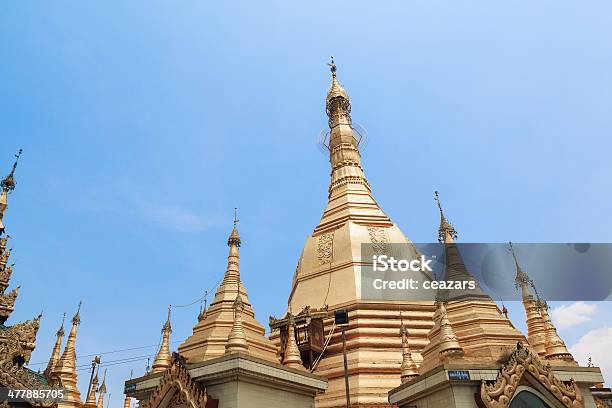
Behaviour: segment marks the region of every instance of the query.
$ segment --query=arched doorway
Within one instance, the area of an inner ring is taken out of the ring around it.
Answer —
[[[545,402],[537,395],[527,390],[523,390],[516,394],[512,400],[510,404],[509,408],[553,408]]]

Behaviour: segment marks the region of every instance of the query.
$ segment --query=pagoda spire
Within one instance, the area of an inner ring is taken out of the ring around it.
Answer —
[[[64,330],[64,326],[66,314],[64,312],[61,324],[56,334],[56,341],[51,354],[47,367],[44,372],[44,375],[49,378],[60,358],[62,340],[65,333]]]
[[[5,228],[3,222],[3,217],[8,204],[8,194],[15,189],[16,182],[15,181],[14,175],[18,162],[18,160],[22,153],[22,149],[21,148],[15,156],[15,160],[11,170],[9,174],[5,178],[0,181],[0,189],[1,187],[0,196],[0,235],[5,232]]]
[[[95,374],[92,380],[88,395],[86,401],[84,405],[84,408],[96,408],[97,405],[96,400],[96,393],[98,390],[98,381],[99,383],[98,374],[99,369]]]
[[[168,314],[167,319],[162,329],[162,340],[160,348],[157,354],[152,367],[152,373],[162,372],[169,368],[171,364],[170,342],[171,326],[171,304],[168,308]]]
[[[319,223],[313,232],[314,236],[336,229],[351,220],[363,225],[382,228],[390,227],[394,224],[381,209],[372,195],[371,188],[366,178],[361,162],[360,144],[364,135],[359,134],[353,127],[351,116],[351,103],[347,92],[340,83],[337,76],[337,67],[333,57],[329,65],[332,74],[331,85],[327,93],[325,101],[325,107],[328,118],[329,132],[325,137],[323,143],[329,152],[329,159],[331,167],[331,179],[328,190],[328,204]]]
[[[303,362],[302,363],[300,352],[295,339],[295,322],[294,318],[292,314],[290,314],[289,317],[288,334],[283,361],[283,365],[293,368],[304,369]]]
[[[439,195],[438,191],[434,191],[434,198],[437,204],[440,214],[440,225],[438,231],[438,241],[441,243],[453,243],[457,236],[457,232],[447,219],[444,214]]]
[[[511,252],[515,265],[516,272],[515,277],[515,285],[517,289],[520,289],[522,301],[526,314],[526,323],[528,331],[527,336],[527,340],[531,347],[542,357],[546,357],[545,336],[545,326],[532,290],[535,290],[535,286],[531,278],[523,270],[520,265],[513,246],[512,242],[508,242],[510,252]]]
[[[351,104],[348,94],[337,79],[337,67],[332,56],[329,66],[332,74],[332,82],[326,97],[326,110],[330,130],[329,139],[330,162],[332,169],[332,179],[329,189],[330,198],[349,185],[356,185],[367,193],[371,192],[370,186],[365,177],[361,163],[361,157],[359,149],[359,141],[356,137],[352,126],[351,111]]]
[[[249,353],[249,348],[244,330],[242,324],[242,315],[244,307],[240,294],[238,294],[234,303],[234,319],[232,328],[229,334],[227,343],[225,347],[227,354],[238,352]]]
[[[211,307],[221,302],[226,302],[231,305],[236,298],[237,294],[241,295],[245,308],[248,313],[252,314],[252,307],[249,301],[247,293],[241,281],[241,277],[239,267],[239,248],[242,242],[237,227],[239,221],[237,215],[237,208],[234,208],[234,213],[233,228],[228,238],[227,243],[229,250],[227,261],[227,267],[222,281],[217,289],[214,299],[211,303]]]
[[[62,355],[51,374],[52,380],[65,390],[65,396],[61,406],[70,407],[81,408],[82,405],[81,396],[77,386],[76,357],[75,347],[77,332],[77,328],[80,323],[80,309],[83,302],[79,302],[78,309],[72,319],[72,326]]]
[[[556,328],[552,322],[548,313],[548,305],[546,301],[539,299],[537,305],[544,323],[544,342],[546,353],[546,358],[550,360],[560,360],[568,363],[572,365],[577,365],[572,355],[568,350],[564,342],[558,334]]]
[[[419,375],[417,366],[412,357],[412,354],[409,346],[408,339],[408,331],[402,319],[401,321],[400,334],[402,342],[402,353],[401,376],[401,382],[403,383],[415,378]]]
[[[103,380],[99,388],[99,391],[97,404],[97,408],[104,408],[104,398],[107,391],[105,382],[106,376],[106,368],[104,372]]]
[[[131,397],[127,395],[126,394],[124,401],[124,407],[122,408],[131,408]]]
[[[438,300],[442,300],[446,301],[463,299],[467,298],[492,300],[483,292],[478,282],[468,270],[465,265],[455,242],[459,234],[445,216],[439,196],[438,191],[434,191],[434,200],[436,201],[440,214],[440,225],[438,231],[438,241],[444,245],[444,273],[443,280],[451,281],[474,282],[474,289],[467,289],[459,291],[450,291],[448,290],[438,291]],[[449,299],[449,292],[454,292],[451,299]]]

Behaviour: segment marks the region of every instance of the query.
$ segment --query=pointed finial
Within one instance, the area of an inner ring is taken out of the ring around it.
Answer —
[[[440,199],[439,200],[439,195],[438,191],[434,191],[434,198],[436,202],[440,212],[440,214],[443,218],[444,216],[443,211]]]
[[[332,73],[333,77],[337,76],[336,75],[337,67],[334,61],[334,57],[332,55],[331,58],[331,62],[327,64],[330,68],[330,70]]]
[[[163,328],[163,330],[165,330],[170,329],[171,325],[171,312],[172,306],[171,303],[168,307],[167,321],[166,322]]]
[[[62,319],[61,324],[56,334],[56,336],[63,336],[64,334],[64,329],[66,314],[64,311]]]
[[[537,296],[537,290],[533,281],[521,268],[516,255],[513,244],[512,242],[508,242],[509,250],[512,255],[515,262],[516,271],[515,282],[515,286],[517,289],[525,285],[529,286],[535,291]]]
[[[207,299],[208,291],[206,290],[203,298],[200,303],[200,310],[198,316],[198,321],[204,320],[206,316],[207,310]]]
[[[12,169],[10,173],[0,182],[0,187],[6,192],[8,192],[14,190],[15,186],[14,173],[18,163],[19,158],[21,155],[23,150],[19,149],[18,153],[15,156],[15,161],[12,167]]]
[[[72,322],[77,325],[80,324],[80,310],[82,305],[82,301],[80,301],[78,305],[77,311],[73,317]]]
[[[240,247],[241,243],[241,242],[237,229],[237,225],[239,221],[237,217],[237,208],[234,208],[234,215],[233,228],[227,242],[228,246],[237,245],[235,246]]]
[[[439,200],[439,195],[438,191],[434,191],[434,199],[438,206],[440,214],[440,224],[438,234],[438,242],[442,243],[446,242],[447,235],[453,240],[457,238],[457,233],[453,226],[449,223],[444,214],[440,199]]]

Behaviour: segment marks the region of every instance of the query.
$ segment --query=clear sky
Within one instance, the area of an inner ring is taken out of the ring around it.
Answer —
[[[72,1],[38,2],[4,1],[0,18],[0,165],[6,173],[18,148],[24,149],[5,220],[17,262],[11,285],[23,285],[10,324],[45,312],[31,364],[46,362],[63,311],[71,317],[80,299],[84,301],[77,345],[78,365],[88,366],[91,354],[157,344],[168,304],[188,304],[217,282],[224,272],[233,207],[239,207],[242,275],[259,320],[266,325],[269,314],[283,314],[292,275],[304,241],[320,218],[327,196],[329,162],[316,146],[320,131],[328,126],[323,101],[331,79],[326,64],[331,54],[336,58],[339,78],[351,96],[354,121],[369,131],[362,161],[378,202],[412,241],[434,241],[439,218],[431,193],[438,188],[449,216],[464,242],[611,242],[612,236],[610,179],[612,140],[612,3],[605,1],[440,2],[436,1],[358,2],[268,2]],[[611,308],[608,303],[556,306],[560,312],[583,316],[559,331],[569,345],[592,351],[612,344]],[[112,407],[121,406],[123,384],[131,369],[140,376],[154,347],[102,355],[103,362],[141,356],[137,361],[108,366]],[[190,334],[198,311],[196,305],[173,314],[173,346]],[[522,307],[511,305],[512,319],[523,329]],[[87,386],[88,372],[79,370],[82,391]]]

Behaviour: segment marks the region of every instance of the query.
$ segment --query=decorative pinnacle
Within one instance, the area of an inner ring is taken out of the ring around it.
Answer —
[[[77,325],[80,324],[80,310],[82,305],[82,301],[80,301],[78,305],[78,307],[77,311],[73,317],[72,322]]]
[[[170,324],[171,318],[171,311],[172,305],[169,305],[168,310],[167,320],[163,327],[162,331],[171,330],[171,322]]]
[[[517,289],[524,285],[530,285],[535,291],[535,287],[533,282],[530,278],[522,269],[519,264],[512,242],[508,242],[509,250],[512,255],[515,262],[516,270],[515,282],[515,286]]]
[[[240,247],[241,243],[241,242],[237,229],[237,225],[239,221],[237,217],[237,208],[234,208],[234,214],[233,229],[229,237],[227,242],[228,246],[237,245],[235,246]]]
[[[18,163],[19,158],[21,155],[23,150],[19,149],[18,153],[15,156],[15,161],[12,167],[11,171],[0,183],[1,188],[6,192],[8,192],[14,190],[15,186],[14,173]]]
[[[451,239],[457,239],[457,233],[453,226],[449,223],[444,214],[440,199],[439,200],[439,195],[438,191],[434,191],[434,199],[438,206],[440,214],[441,219],[438,234],[438,241],[442,243],[445,242],[446,234],[450,235]]]
[[[60,327],[56,333],[57,337],[65,335],[64,334],[64,327],[66,315],[66,314],[64,311],[62,321]]]
[[[332,55],[331,58],[331,62],[327,64],[330,68],[330,70],[332,73],[333,77],[337,76],[336,75],[337,67],[334,61],[334,59]]]

